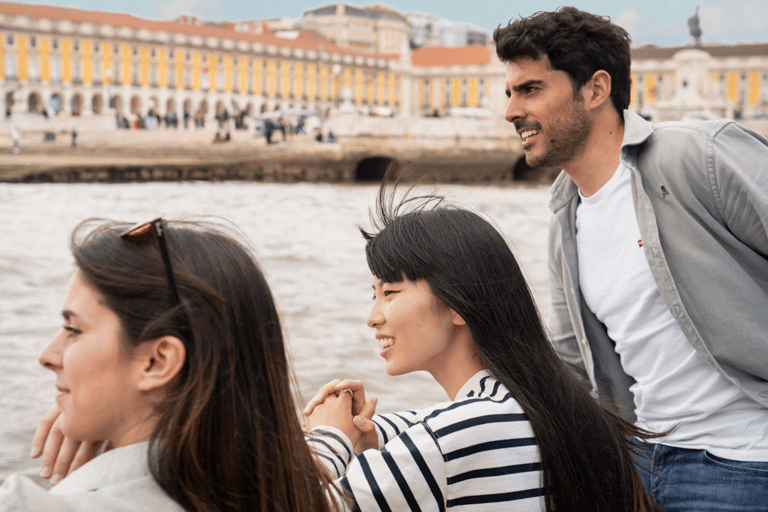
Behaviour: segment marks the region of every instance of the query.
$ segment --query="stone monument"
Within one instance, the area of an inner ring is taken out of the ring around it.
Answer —
[[[687,21],[690,35],[694,38],[694,48],[701,48],[701,41],[702,31],[700,27],[700,19],[698,14],[699,8],[697,4],[696,10],[693,16],[689,17]]]

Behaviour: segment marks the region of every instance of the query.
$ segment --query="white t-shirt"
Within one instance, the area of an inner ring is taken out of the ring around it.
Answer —
[[[674,319],[662,298],[645,257],[633,203],[629,169],[622,164],[607,183],[594,195],[580,198],[576,218],[579,282],[582,294],[589,308],[606,327],[609,337],[614,340],[625,372],[637,381],[632,387],[638,424],[653,431],[675,430],[657,442],[677,447],[708,450],[715,455],[736,460],[768,461],[768,409],[750,399],[738,388],[702,361]]]

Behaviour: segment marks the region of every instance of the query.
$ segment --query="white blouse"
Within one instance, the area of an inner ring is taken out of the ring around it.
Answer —
[[[0,488],[0,512],[20,512],[24,511],[47,512],[148,512],[152,511],[184,512],[183,508],[166,494],[151,475],[148,463],[148,442],[142,442],[111,450],[98,456],[70,474],[48,492],[27,476],[16,474],[9,476]]]

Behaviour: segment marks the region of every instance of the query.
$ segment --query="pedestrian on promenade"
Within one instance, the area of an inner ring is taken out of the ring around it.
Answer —
[[[383,187],[379,193],[377,231],[365,232],[367,261],[373,276],[373,305],[366,322],[374,328],[388,375],[400,375],[419,370],[428,371],[445,390],[451,401],[423,410],[380,415],[368,420],[376,404],[366,400],[362,381],[334,381],[323,387],[305,410],[311,431],[309,441],[361,511],[405,510],[520,511],[570,511],[621,512],[658,511],[647,494],[630,455],[632,436],[647,437],[646,433],[588,395],[589,390],[558,357],[549,342],[524,276],[503,237],[490,223],[471,211],[441,205],[442,197],[415,197],[397,204],[393,192]],[[354,456],[354,447],[365,431],[365,443],[374,446]]]
[[[20,151],[20,133],[16,125],[14,125],[11,130],[12,140],[12,152],[17,155]]]
[[[77,147],[77,137],[78,135],[75,127],[73,127],[71,133],[71,148],[74,149]]]
[[[629,34],[606,18],[565,6],[554,12],[543,12],[515,20],[493,32],[497,53],[506,66],[507,119],[520,134],[526,161],[530,167],[558,166],[564,169],[552,187],[549,257],[552,313],[548,331],[557,350],[603,398],[613,400],[622,412],[645,429],[669,434],[646,443],[654,474],[641,471],[648,488],[662,509],[678,511],[765,511],[768,501],[768,184],[768,139],[732,121],[683,122],[652,124],[627,109],[631,91]]]
[[[68,475],[48,493],[27,477],[12,474],[0,488],[0,511],[77,512],[150,511],[334,511],[326,494],[333,484],[315,464],[303,436],[292,395],[288,363],[278,316],[269,287],[249,251],[220,228],[198,223],[155,221],[132,227],[120,223],[86,222],[79,225],[71,236],[75,265],[64,303],[62,328],[40,355],[40,364],[56,373],[57,404],[40,427],[33,445],[38,453],[45,446],[44,463],[56,475],[67,473],[77,442],[84,442],[79,456],[88,459],[93,443],[106,442],[105,451]]]

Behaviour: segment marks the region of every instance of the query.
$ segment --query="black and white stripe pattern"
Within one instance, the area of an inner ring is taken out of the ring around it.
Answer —
[[[313,430],[309,439],[318,456],[341,480],[341,485],[348,490],[360,511],[511,511],[544,511],[540,458],[531,427],[519,405],[506,388],[486,371],[481,371],[467,382],[453,402],[442,403],[425,410],[374,416],[379,435],[380,450],[368,450],[353,458],[349,440],[337,429],[322,427]]]

